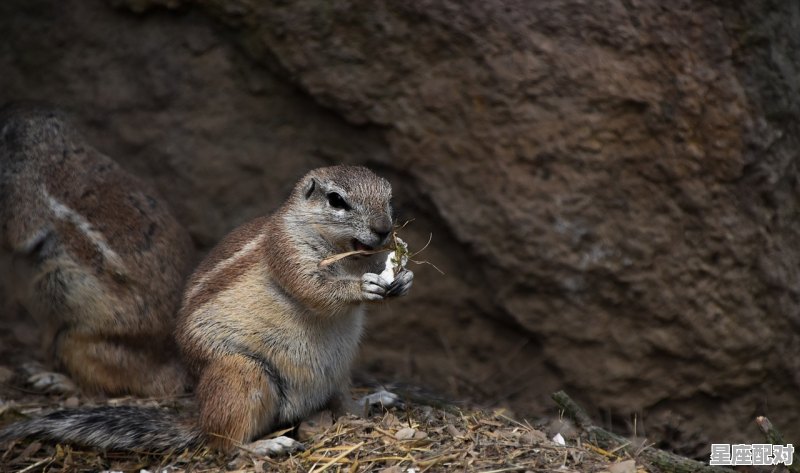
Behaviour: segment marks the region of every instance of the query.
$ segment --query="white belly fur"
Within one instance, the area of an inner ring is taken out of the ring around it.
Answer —
[[[296,365],[292,368],[287,369],[282,374],[287,383],[284,392],[284,401],[281,405],[278,417],[279,422],[292,423],[306,417],[324,406],[340,390],[349,386],[351,364],[357,353],[363,327],[364,309],[359,305],[349,313],[337,315],[329,320],[322,320],[312,328],[300,331],[306,336],[299,336],[289,340],[284,339],[281,349],[286,351],[287,357]]]

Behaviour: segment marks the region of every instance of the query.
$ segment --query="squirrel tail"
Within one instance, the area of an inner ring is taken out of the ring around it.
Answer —
[[[178,451],[199,446],[204,443],[205,437],[198,427],[174,413],[157,408],[130,406],[105,406],[89,408],[70,409],[54,412],[42,417],[12,424],[0,430],[0,443],[17,438],[32,437],[88,447],[111,450],[129,450],[155,452]]]

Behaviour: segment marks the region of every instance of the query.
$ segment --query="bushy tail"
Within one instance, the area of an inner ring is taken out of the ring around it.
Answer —
[[[199,446],[203,443],[204,437],[202,432],[186,420],[171,412],[156,408],[129,406],[105,407],[70,409],[55,412],[39,418],[16,423],[0,429],[0,443],[17,438],[31,437],[63,443],[108,450],[128,450],[154,452],[178,451]]]

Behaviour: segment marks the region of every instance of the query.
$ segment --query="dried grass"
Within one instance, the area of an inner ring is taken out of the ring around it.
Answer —
[[[463,410],[455,408],[444,410],[428,406],[411,405],[380,412],[368,418],[349,416],[334,421],[324,415],[301,425],[296,433],[306,446],[306,451],[279,458],[264,458],[245,451],[226,457],[206,449],[165,454],[149,454],[145,452],[100,452],[68,446],[50,445],[36,441],[16,441],[7,446],[0,446],[0,471],[141,471],[183,471],[202,472],[213,471],[362,472],[380,472],[387,473],[457,471],[497,472],[514,471],[606,471],[611,460],[617,460],[616,455],[588,445],[559,446],[548,440],[544,433],[528,424],[511,419],[501,411]],[[5,409],[0,416],[0,424],[18,420],[20,416],[39,415],[64,403],[62,399],[24,394],[19,400],[6,400]],[[155,402],[185,408],[192,408],[189,399],[147,400],[115,400],[116,404],[151,404]]]

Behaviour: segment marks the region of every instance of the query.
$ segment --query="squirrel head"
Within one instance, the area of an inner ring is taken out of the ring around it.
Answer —
[[[20,165],[26,160],[28,153],[24,152],[31,149],[38,150],[42,160],[46,160],[48,165],[57,165],[61,164],[62,155],[67,146],[72,144],[66,141],[73,131],[62,113],[42,105],[31,103],[22,102],[6,104],[0,108],[0,159],[3,163],[4,167]]]
[[[292,203],[303,202],[304,205],[293,207],[302,209],[301,215],[293,215],[301,222],[307,222],[311,228],[339,252],[358,250],[373,250],[386,244],[393,227],[393,219],[391,203],[392,191],[389,182],[363,167],[342,165],[315,169],[309,172],[294,188]]]

